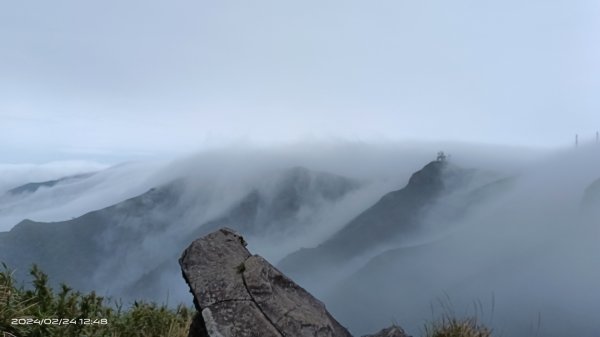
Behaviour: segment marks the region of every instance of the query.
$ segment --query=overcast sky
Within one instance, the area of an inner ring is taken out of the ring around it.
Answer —
[[[405,140],[451,140],[549,147],[570,145],[575,133],[592,140],[600,122],[600,2],[579,0],[425,1],[278,0],[210,1],[22,0],[0,2],[0,162],[38,161],[85,158],[107,160],[185,152],[232,142],[280,143],[305,139],[342,139],[376,141]]]

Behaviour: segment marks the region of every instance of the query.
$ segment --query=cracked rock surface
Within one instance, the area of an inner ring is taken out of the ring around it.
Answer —
[[[323,304],[261,257],[257,255],[253,255],[245,248],[246,244],[243,238],[231,229],[221,229],[195,241],[185,250],[179,261],[182,269],[183,275],[194,297],[194,303],[200,315],[197,315],[190,329],[190,337],[350,337],[350,333],[329,314]]]

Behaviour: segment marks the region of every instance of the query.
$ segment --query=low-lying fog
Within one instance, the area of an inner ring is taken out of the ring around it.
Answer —
[[[444,209],[454,196],[449,196],[430,209],[424,217],[435,220],[427,241],[422,238],[414,243],[404,243],[395,249],[382,254],[358,269],[357,274],[341,282],[341,288],[324,290],[322,295],[335,315],[352,327],[355,332],[365,333],[396,321],[415,335],[423,328],[423,319],[432,319],[450,311],[459,315],[476,315],[503,336],[599,336],[600,324],[597,319],[600,312],[600,202],[600,188],[590,189],[590,185],[600,178],[600,145],[568,151],[561,151],[525,165],[516,176],[510,189],[471,209],[462,217],[449,223],[443,223]],[[596,199],[591,203],[583,199]]]
[[[554,151],[454,143],[408,144],[381,144],[345,143],[341,144],[303,144],[274,148],[226,148],[202,153],[172,162],[130,163],[106,168],[101,164],[67,165],[60,171],[56,166],[0,166],[0,230],[7,231],[23,219],[47,222],[70,219],[120,202],[181,178],[184,182],[177,205],[167,214],[174,224],[163,231],[154,233],[128,251],[105,257],[104,265],[99,266],[97,279],[105,282],[107,278],[99,273],[119,270],[120,276],[111,289],[127,289],[126,279],[133,282],[143,277],[150,260],[177,266],[172,254],[179,254],[193,238],[185,236],[228,210],[252,191],[257,190],[268,200],[276,196],[282,184],[281,172],[292,167],[305,167],[315,175],[321,171],[345,177],[358,186],[334,200],[320,199],[302,204],[284,228],[274,228],[245,234],[251,252],[263,255],[274,264],[301,247],[315,247],[333,235],[352,219],[378,201],[384,194],[404,188],[410,176],[435,158],[438,150],[449,152],[451,165],[480,172],[486,179],[472,181],[469,190],[505,178],[511,180],[508,188],[491,187],[490,197],[475,203],[457,216],[448,217],[449,209],[461,201],[461,193],[451,193],[428,206],[421,219],[422,231],[410,239],[373,247],[363,256],[298,279],[299,283],[325,302],[336,318],[356,335],[372,332],[395,322],[416,336],[425,322],[450,309],[457,315],[476,315],[504,336],[597,336],[600,331],[598,316],[600,312],[600,220],[600,188],[589,188],[600,176],[600,147],[596,144]],[[160,277],[171,302],[191,300],[183,280],[177,272]],[[83,179],[67,180],[50,187],[41,187],[33,193],[10,195],[3,192],[29,182],[39,182],[90,172],[96,173]],[[145,222],[129,219],[123,223],[143,230]],[[317,186],[310,186],[306,195],[321,198]],[[124,261],[144,268],[117,268]],[[335,282],[320,282],[322,277]]]

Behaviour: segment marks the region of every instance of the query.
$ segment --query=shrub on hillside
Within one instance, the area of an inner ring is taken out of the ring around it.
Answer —
[[[48,277],[34,265],[30,272],[33,278],[32,287],[28,289],[16,285],[12,272],[2,263],[3,269],[0,273],[0,333],[7,333],[17,337],[77,337],[81,336],[94,337],[187,337],[194,310],[182,305],[174,309],[152,303],[136,302],[127,310],[122,310],[123,306],[119,304],[110,305],[106,300],[93,292],[85,294],[76,291],[63,284],[57,293],[48,284]]]

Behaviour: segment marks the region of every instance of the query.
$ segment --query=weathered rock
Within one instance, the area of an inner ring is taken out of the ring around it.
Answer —
[[[405,333],[403,329],[397,326],[394,325],[390,327],[382,330],[375,334],[362,336],[365,337],[410,337]]]
[[[202,314],[207,332],[209,337],[226,337],[230,336],[243,337],[280,337],[285,336],[275,328],[268,318],[264,315],[253,301],[234,301],[226,301],[217,303],[203,309]]]
[[[180,259],[183,275],[191,290],[197,310],[202,313],[201,318],[197,317],[192,325],[190,336],[227,337],[351,337],[350,333],[329,314],[323,304],[306,291],[284,275],[260,256],[252,256],[245,247],[245,240],[231,229],[221,229],[193,242],[186,250]]]
[[[190,287],[195,300],[200,308],[205,308],[213,304],[225,301],[238,300],[252,300],[247,291],[240,273],[240,268],[246,259],[251,256],[246,247],[245,240],[231,229],[221,229],[195,241],[185,250],[180,260],[184,278]]]
[[[254,301],[267,316],[274,318],[273,323],[279,330],[285,332],[285,336],[318,336],[323,337],[350,336],[346,329],[341,326],[327,311],[324,304],[318,300],[271,265],[263,258],[255,255],[246,260],[245,265],[244,277],[247,289]]]

